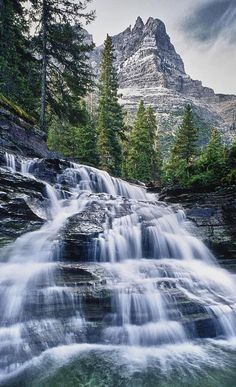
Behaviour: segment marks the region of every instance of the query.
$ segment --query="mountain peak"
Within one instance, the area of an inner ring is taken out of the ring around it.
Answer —
[[[147,21],[145,26],[148,28],[159,27],[165,28],[165,24],[159,19],[151,17],[149,17]]]
[[[200,81],[193,80],[190,76],[186,74],[183,61],[172,44],[164,23],[159,19],[151,17],[144,23],[140,16],[138,17],[133,28],[128,27],[126,30],[112,37],[115,52],[116,60],[115,64],[118,71],[119,85],[122,96],[122,102],[132,118],[137,110],[137,103],[142,98],[146,104],[153,106],[156,113],[163,125],[168,127],[170,131],[177,129],[181,120],[181,113],[188,102],[192,104],[199,117],[206,122],[225,131],[232,125],[233,110],[236,106],[236,97],[217,97],[212,89],[204,87]],[[100,66],[102,47],[98,47],[93,53],[91,61],[98,74]],[[228,98],[228,102],[224,99]]]
[[[139,15],[135,23],[133,30],[143,29],[144,27],[144,23],[141,17]]]

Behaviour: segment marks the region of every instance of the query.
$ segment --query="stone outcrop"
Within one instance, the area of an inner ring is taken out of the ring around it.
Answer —
[[[164,189],[160,195],[160,199],[170,203],[180,203],[186,211],[187,218],[195,224],[195,231],[199,236],[216,254],[218,258],[227,259],[229,265],[233,262],[229,260],[236,259],[236,186],[226,188],[220,188],[210,192],[196,192],[174,188]]]
[[[0,107],[0,146],[2,150],[5,150],[11,153],[16,153],[20,155],[31,157],[49,157],[54,154],[48,150],[46,143],[46,134],[31,125],[2,107]]]
[[[73,216],[69,218],[66,224],[61,232],[61,237],[63,249],[63,258],[68,260],[75,261],[85,261],[94,260],[94,247],[93,240],[98,237],[98,235],[104,231],[103,226],[104,221],[105,223],[105,214],[104,210],[101,206],[96,203],[91,203],[91,205],[86,207],[84,211]]]
[[[46,206],[47,198],[44,196],[45,192],[45,186],[41,182],[22,176],[19,174],[13,174],[5,170],[0,167],[0,179],[1,183],[0,200],[0,246],[15,240],[19,236],[25,233],[39,228],[45,222],[46,212]]]
[[[163,137],[171,137],[180,123],[182,114],[185,106],[189,103],[193,106],[194,110],[198,116],[201,124],[205,123],[211,126],[219,127],[227,140],[234,135],[232,131],[234,112],[236,108],[236,96],[232,95],[216,95],[212,89],[203,86],[201,82],[197,80],[193,80],[190,76],[186,74],[183,61],[176,51],[170,40],[163,22],[158,19],[149,18],[146,25],[139,16],[134,27],[130,27],[112,38],[115,50],[116,60],[116,66],[118,70],[121,101],[127,111],[133,116],[136,111],[138,102],[143,99],[145,103],[152,105],[156,112],[159,124],[159,128]],[[102,46],[96,48],[91,58],[91,62],[95,71],[98,75],[101,58]]]

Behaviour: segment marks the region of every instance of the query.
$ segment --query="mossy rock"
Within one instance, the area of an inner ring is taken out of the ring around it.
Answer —
[[[23,110],[22,108],[17,105],[0,93],[0,106],[8,110],[12,113],[16,115],[26,122],[31,124],[35,126],[36,122],[35,118],[30,115]]]

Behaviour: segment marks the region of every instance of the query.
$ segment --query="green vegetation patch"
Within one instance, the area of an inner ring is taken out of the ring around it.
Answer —
[[[8,110],[12,113],[16,115],[25,121],[35,126],[36,122],[35,118],[25,112],[22,108],[17,105],[0,93],[0,106]]]

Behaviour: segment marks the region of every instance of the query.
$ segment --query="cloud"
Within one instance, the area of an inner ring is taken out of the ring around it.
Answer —
[[[201,43],[214,44],[218,39],[223,40],[229,44],[236,44],[236,0],[208,0],[207,3],[204,3],[196,7],[190,15],[186,16],[182,24],[182,28],[185,34],[192,39]]]

